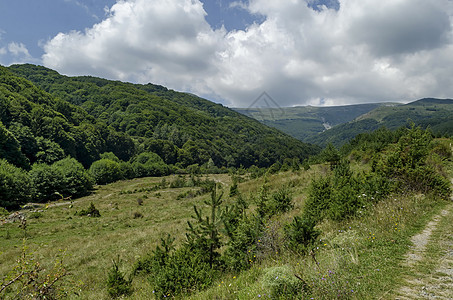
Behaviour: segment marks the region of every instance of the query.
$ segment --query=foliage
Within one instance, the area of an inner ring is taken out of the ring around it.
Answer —
[[[335,147],[333,144],[329,143],[326,147],[319,155],[321,162],[327,162],[329,163],[332,170],[334,169],[336,164],[339,162],[341,157],[339,152]]]
[[[305,204],[303,217],[317,222],[325,218],[336,220],[341,220],[352,216],[368,205],[381,199],[394,190],[386,178],[377,173],[362,174],[358,175],[353,173],[350,168],[349,161],[343,159],[335,167],[332,175],[313,180],[310,186],[309,196]]]
[[[175,251],[173,244],[174,239],[167,235],[167,237],[161,239],[161,245],[156,247],[152,254],[141,259],[134,265],[134,274],[142,273],[151,274],[148,278],[154,290],[155,295],[159,298],[162,298],[184,294],[188,294],[196,290],[201,290],[211,285],[216,275],[216,271],[211,268],[206,253],[201,253],[200,249],[191,249],[187,243]]]
[[[41,137],[36,137],[37,151],[34,155],[36,162],[40,163],[51,164],[55,162],[64,158],[66,154],[59,144],[51,140]]]
[[[11,132],[7,130],[0,121],[0,159],[4,159],[18,167],[28,168],[29,164],[28,160],[25,156],[21,151],[20,144]]]
[[[429,192],[433,192],[445,198],[449,197],[451,191],[449,181],[430,164],[428,160],[429,155],[432,150],[432,146],[433,137],[430,131],[421,129],[412,124],[412,128],[408,130],[407,134],[401,136],[397,144],[392,148],[390,153],[385,153],[375,165],[375,169],[384,176],[391,178],[399,184],[400,188],[417,190],[425,193]]]
[[[7,209],[13,209],[17,208],[21,205],[31,200],[32,182],[29,176],[26,172],[21,169],[10,164],[4,159],[0,159],[0,207],[3,207]]]
[[[93,180],[88,173],[84,168],[82,164],[73,158],[68,157],[58,161],[53,164],[52,167],[60,170],[63,177],[63,188],[59,192],[65,196],[75,197],[79,197],[84,196],[88,194],[92,188]]]
[[[295,276],[291,270],[289,266],[278,266],[265,269],[264,274],[261,281],[264,289],[268,290],[272,298],[276,298],[293,299],[297,297],[303,290],[305,283]]]
[[[155,152],[168,164],[181,163],[183,167],[195,164],[203,165],[211,160],[215,166],[242,166],[247,167],[257,164],[261,167],[268,167],[278,161],[282,164],[285,158],[296,158],[303,159],[317,152],[319,148],[305,144],[278,131],[267,127],[253,120],[227,108],[190,94],[176,92],[153,84],[141,85],[108,80],[92,77],[66,77],[44,67],[29,65],[15,65],[1,69],[12,80],[19,81],[35,92],[40,102],[46,102],[54,111],[37,110],[36,114],[43,116],[41,124],[43,134],[35,134],[52,140],[60,144],[66,155],[74,156],[87,167],[104,152],[113,152],[119,159],[126,161],[133,157],[136,148],[130,137],[137,141],[139,152]],[[16,89],[22,96],[26,90]],[[58,116],[59,120],[51,120],[53,116]],[[17,76],[26,77],[30,82]],[[33,100],[28,96],[27,101]],[[9,124],[4,123],[8,129]]]
[[[303,253],[307,251],[312,244],[317,238],[321,233],[320,231],[315,228],[316,223],[314,220],[297,216],[293,220],[293,221],[285,226],[285,234],[289,242],[288,243],[289,248],[296,252]]]
[[[261,218],[267,218],[277,214],[280,214],[290,210],[293,208],[292,198],[290,190],[287,186],[283,186],[275,192],[271,194],[269,192],[269,187],[266,179],[261,187],[258,196],[256,200],[257,204],[257,212]]]
[[[264,225],[261,218],[257,215],[252,215],[248,216],[244,214],[241,218],[238,218],[237,222],[226,223],[225,226],[226,231],[229,238],[227,250],[226,249],[222,258],[227,268],[231,270],[238,271],[249,269],[251,267],[253,259],[257,252],[257,244],[260,236],[264,228]]]
[[[110,183],[114,182],[123,178],[123,173],[120,167],[120,163],[110,159],[104,158],[97,161],[93,162],[89,170],[90,174],[94,179],[96,183],[101,185]]]
[[[80,212],[76,212],[75,215],[80,216],[98,217],[100,217],[101,216],[99,210],[94,206],[93,202],[91,202],[89,207],[86,209],[81,210]]]
[[[62,190],[64,185],[63,181],[64,181],[62,170],[43,163],[35,163],[32,167],[30,174],[35,190],[34,199],[38,202],[44,202],[52,200],[56,200],[59,196],[55,193],[58,193]]]
[[[33,183],[35,192],[33,197],[39,202],[43,202],[51,200],[56,200],[60,194],[66,197],[80,197],[88,194],[92,187],[93,181],[81,164],[74,159],[69,157],[49,165],[42,163],[35,163],[29,173]]]
[[[156,154],[151,152],[143,152],[135,158],[132,162],[132,168],[134,172],[136,177],[164,176],[170,174],[171,170],[167,164]]]
[[[36,261],[36,257],[29,251],[24,238],[21,254],[14,268],[4,277],[0,280],[0,296],[4,299],[60,299],[68,296],[70,290],[62,285],[63,278],[69,274],[63,260],[65,255],[63,252],[55,258],[54,265],[48,268],[43,267],[39,261]]]
[[[113,260],[113,265],[109,272],[106,284],[108,293],[112,298],[116,298],[122,296],[127,296],[132,294],[132,280],[127,280],[119,269],[119,258],[118,261]]]
[[[218,196],[216,184],[213,184],[211,188],[211,196],[210,201],[205,201],[205,203],[210,209],[210,216],[203,218],[201,211],[195,206],[194,207],[195,216],[193,216],[195,223],[188,222],[188,231],[186,234],[188,247],[196,251],[200,251],[200,253],[205,253],[208,257],[208,261],[211,268],[218,265],[220,255],[218,250],[221,246],[219,227],[222,223],[220,213],[220,206],[222,202],[223,191]]]
[[[229,193],[229,197],[233,197],[239,194],[238,186],[238,180],[236,176],[233,176],[232,179],[232,185],[230,187]]]

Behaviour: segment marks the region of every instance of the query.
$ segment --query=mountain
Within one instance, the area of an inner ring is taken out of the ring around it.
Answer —
[[[430,127],[433,132],[439,135],[453,136],[453,99],[424,98],[407,104],[393,103],[381,103],[326,107],[314,107],[310,106],[283,108],[252,108],[248,109],[236,108],[234,110],[254,118],[269,126],[276,128],[304,142],[318,145],[323,147],[329,143],[340,146],[360,133],[372,131],[384,126],[389,129],[395,129],[402,126],[406,126],[412,122],[424,128]]]
[[[312,137],[317,135],[337,125],[349,122],[362,115],[382,106],[389,105],[397,105],[390,103],[374,103],[372,104],[363,104],[342,106],[326,107],[300,106],[296,107],[274,108],[234,108],[234,110],[258,120],[267,125],[278,129],[302,141],[305,141]]]
[[[445,99],[425,98],[404,105],[386,106],[379,107],[361,116],[350,122],[339,125],[318,135],[305,139],[305,141],[324,146],[329,143],[340,146],[357,135],[364,132],[370,132],[379,128],[384,127],[391,129],[396,129],[403,126],[407,126],[411,123],[425,128],[429,128],[436,134],[442,136],[453,136],[453,99]]]
[[[126,161],[144,151],[156,152],[168,164],[177,164],[182,168],[196,163],[200,165],[211,162],[217,166],[252,166],[267,167],[278,161],[295,158],[302,160],[319,151],[318,147],[303,143],[275,129],[263,125],[257,121],[222,106],[188,93],[177,92],[158,85],[148,84],[143,85],[103,79],[89,76],[71,77],[65,76],[45,67],[27,64],[23,65],[13,65],[7,68],[1,67],[1,74],[4,88],[0,94],[0,107],[3,107],[2,122],[8,131],[13,124],[21,124],[25,131],[30,130],[33,137],[43,137],[58,144],[65,154],[75,157],[87,167],[103,153],[111,151],[122,160]],[[21,112],[14,114],[15,104],[19,98],[26,101],[20,104]],[[33,115],[31,121],[23,117]],[[39,121],[46,123],[38,126]]]

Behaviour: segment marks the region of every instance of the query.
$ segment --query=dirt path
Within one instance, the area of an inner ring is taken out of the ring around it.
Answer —
[[[413,246],[406,255],[405,264],[410,268],[411,272],[405,279],[405,285],[398,290],[394,299],[453,299],[453,238],[452,234],[453,230],[453,204],[449,204],[441,213],[437,215],[429,222],[421,233],[413,236],[412,240]],[[430,244],[435,245],[441,254],[440,259],[431,262],[427,248]],[[431,266],[435,264],[434,268],[430,267],[423,269],[423,263]]]

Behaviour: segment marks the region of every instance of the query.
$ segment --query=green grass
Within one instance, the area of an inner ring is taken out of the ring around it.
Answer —
[[[397,195],[377,204],[365,207],[359,217],[340,222],[325,221],[317,227],[323,231],[312,255],[299,255],[286,249],[282,227],[302,212],[311,178],[323,176],[330,172],[326,165],[317,165],[307,171],[289,172],[268,176],[269,191],[274,191],[287,184],[293,194],[294,209],[284,214],[272,217],[262,238],[263,249],[270,249],[266,243],[279,245],[277,253],[266,251],[260,253],[250,269],[241,273],[226,273],[209,289],[191,295],[190,299],[253,299],[270,293],[262,285],[263,276],[267,268],[286,265],[310,286],[310,295],[316,299],[349,298],[355,299],[374,298],[390,293],[401,284],[404,276],[408,271],[402,262],[410,244],[410,237],[421,230],[432,216],[447,204],[423,195]],[[193,214],[193,204],[203,208],[202,203],[209,195],[177,200],[178,196],[197,187],[149,190],[160,182],[162,178],[141,178],[99,187],[92,195],[76,200],[73,205],[51,206],[28,220],[27,243],[35,256],[44,266],[49,266],[60,250],[66,250],[65,264],[70,268],[70,284],[77,285],[80,294],[69,297],[76,299],[108,299],[105,283],[113,259],[121,258],[120,270],[127,275],[131,274],[132,266],[139,258],[153,250],[163,235],[170,232],[181,244],[189,220]],[[12,268],[21,252],[23,233],[16,223],[0,226],[0,279]],[[251,180],[245,175],[239,186],[240,192],[246,197],[251,209],[255,208],[254,200],[265,178]],[[153,291],[144,275],[133,278],[134,293],[129,299],[149,299]],[[232,202],[227,196],[231,178],[225,174],[208,176],[223,185],[225,204]],[[75,212],[87,208],[93,202],[102,215],[96,218],[74,216]],[[433,259],[441,255],[433,248]],[[354,169],[362,169],[362,165],[355,165]],[[167,182],[173,181],[173,176],[168,176]],[[137,199],[143,199],[143,204],[139,205]]]

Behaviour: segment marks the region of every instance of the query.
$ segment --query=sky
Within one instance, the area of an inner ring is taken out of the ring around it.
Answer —
[[[426,97],[453,98],[453,0],[206,0],[0,0],[0,64],[31,63],[43,65],[66,75],[89,75],[130,82],[159,84],[175,90],[193,93],[213,101],[232,107],[249,107],[264,92],[280,107],[300,105],[337,105],[394,101],[407,102]]]

